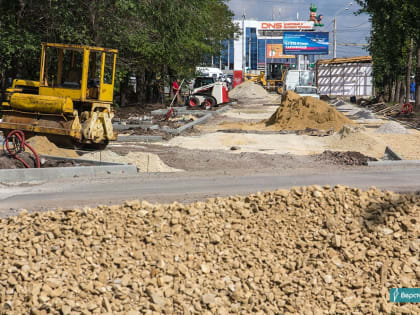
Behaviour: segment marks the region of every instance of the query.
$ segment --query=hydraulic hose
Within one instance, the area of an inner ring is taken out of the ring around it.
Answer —
[[[19,153],[24,152],[26,147],[32,152],[35,157],[36,164],[36,168],[40,168],[40,160],[38,155],[34,148],[25,141],[25,137],[24,133],[20,130],[12,130],[8,135],[5,140],[4,145],[6,149],[5,151],[12,157],[18,160],[27,168],[31,168],[31,166],[20,157],[18,155]]]

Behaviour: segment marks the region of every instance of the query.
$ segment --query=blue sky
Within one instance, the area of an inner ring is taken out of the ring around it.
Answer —
[[[354,13],[360,8],[355,1],[343,0],[319,0],[315,1],[301,0],[229,0],[228,4],[231,10],[235,13],[235,17],[240,19],[245,9],[247,19],[268,20],[272,20],[274,14],[274,20],[296,20],[297,12],[299,15],[299,20],[309,20],[309,8],[312,2],[318,7],[318,14],[323,14],[325,26],[322,31],[330,31],[330,40],[332,44],[333,16],[337,16],[337,42],[342,44],[349,43],[367,43],[367,37],[369,37],[371,26],[369,18],[366,14],[356,16]],[[369,55],[365,49],[357,47],[352,47],[337,45],[337,57],[347,57]],[[332,58],[332,45],[331,46],[331,56]]]

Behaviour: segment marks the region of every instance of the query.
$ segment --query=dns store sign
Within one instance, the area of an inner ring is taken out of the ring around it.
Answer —
[[[314,26],[314,22],[310,21],[290,21],[286,22],[261,22],[261,29],[264,30],[313,30]]]

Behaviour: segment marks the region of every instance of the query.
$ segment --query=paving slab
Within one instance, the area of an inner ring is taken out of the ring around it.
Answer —
[[[159,125],[154,125],[151,123],[143,123],[139,124],[113,124],[113,129],[116,131],[123,131],[133,129],[146,129],[155,130],[159,129]]]
[[[336,107],[336,109],[344,114],[351,119],[357,122],[362,123],[378,123],[383,121],[380,119],[374,114],[369,110],[364,108],[360,108],[359,106],[345,102],[341,100],[340,100],[330,103],[330,104]]]

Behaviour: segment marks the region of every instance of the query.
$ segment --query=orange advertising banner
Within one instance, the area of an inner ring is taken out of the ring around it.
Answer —
[[[267,44],[267,58],[270,59],[290,59],[295,58],[295,55],[284,55],[283,52],[283,44]]]

